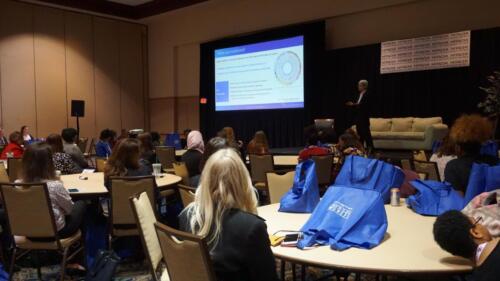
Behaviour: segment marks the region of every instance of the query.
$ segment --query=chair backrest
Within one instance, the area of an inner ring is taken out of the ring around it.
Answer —
[[[175,161],[175,147],[171,146],[157,146],[155,150],[156,150],[156,154],[163,168],[169,169],[173,168],[173,164]]]
[[[0,182],[10,182],[10,179],[8,175],[7,171],[3,162],[0,162]]]
[[[0,187],[5,209],[9,223],[10,231],[13,236],[24,236],[40,238],[44,237],[47,238],[56,237],[57,233],[52,206],[50,200],[46,183],[1,183]]]
[[[436,162],[432,162],[418,161],[414,160],[413,163],[414,171],[418,173],[423,173],[427,174],[427,179],[430,180],[441,181],[440,177],[438,167]]]
[[[78,141],[78,146],[83,154],[84,153],[85,153],[87,149],[88,142],[88,138],[80,138],[79,143]]]
[[[405,170],[409,170],[412,171],[413,169],[412,165],[411,164],[411,160],[409,159],[401,159],[401,168]]]
[[[155,194],[156,182],[154,176],[142,176],[138,177],[110,177],[111,183],[111,187],[110,191],[111,195],[111,209],[110,216],[112,225],[131,225],[135,224],[134,216],[130,207],[129,198],[135,194],[145,191],[147,194],[152,206],[155,206]]]
[[[22,159],[20,158],[9,158],[7,159],[8,167],[8,174],[11,182],[13,182],[18,179],[21,179],[22,177]]]
[[[190,184],[190,179],[188,170],[186,164],[183,162],[175,162],[172,164],[174,169],[175,175],[176,175],[182,178],[182,180],[183,184],[189,186]]]
[[[419,151],[414,151],[413,154],[413,160],[422,161],[428,161],[428,158],[424,150],[417,150]]]
[[[280,174],[274,172],[270,172],[266,173],[267,179],[267,184],[269,191],[270,204],[279,203],[281,198],[293,185],[295,175],[295,171],[289,171],[284,174],[280,175]]]
[[[266,183],[266,173],[274,170],[274,160],[272,155],[270,154],[259,155],[255,154],[250,154],[249,157],[251,173],[251,178],[253,183],[260,182]]]
[[[204,238],[176,230],[157,222],[155,226],[164,260],[166,264],[171,281],[216,281],[207,244]]]
[[[178,184],[177,186],[178,188],[182,203],[183,203],[184,207],[186,207],[191,203],[193,202],[195,198],[196,188],[181,184]]]
[[[95,159],[96,167],[96,172],[104,172],[105,167],[106,165],[107,159],[105,158],[97,158]]]
[[[316,172],[318,180],[318,184],[321,185],[328,185],[331,183],[332,175],[333,159],[333,155],[329,154],[328,155],[314,156],[312,156],[312,160],[315,162]]]
[[[157,234],[155,229],[154,224],[157,221],[155,212],[148,197],[147,193],[143,191],[129,198],[132,211],[133,211],[136,222],[139,227],[139,232],[145,253],[148,258],[154,279],[158,281],[156,273],[158,266],[163,258]]]

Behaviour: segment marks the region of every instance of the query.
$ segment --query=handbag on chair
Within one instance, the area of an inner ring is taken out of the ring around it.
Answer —
[[[316,174],[315,163],[311,158],[298,164],[296,168],[293,185],[289,191],[281,198],[279,212],[303,213],[311,213],[314,209],[320,200],[318,180]]]
[[[87,281],[109,281],[113,280],[113,276],[114,276],[118,265],[121,259],[112,251],[106,251],[100,250],[94,262],[93,267],[89,270],[85,279]]]

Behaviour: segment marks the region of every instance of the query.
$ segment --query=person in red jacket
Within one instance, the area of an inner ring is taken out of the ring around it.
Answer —
[[[318,147],[319,139],[318,132],[314,126],[307,126],[304,131],[306,139],[307,145],[304,149],[300,151],[299,156],[299,161],[301,162],[306,160],[314,156],[328,155],[331,152],[326,148],[319,146]]]
[[[9,143],[3,150],[0,156],[0,159],[7,159],[7,154],[12,153],[12,158],[20,158],[23,156],[24,150],[22,146],[21,146],[23,143],[23,139],[21,133],[17,131],[14,132],[9,135]]]

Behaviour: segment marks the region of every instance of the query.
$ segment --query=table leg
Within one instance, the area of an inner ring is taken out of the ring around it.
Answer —
[[[285,281],[285,268],[286,262],[283,260],[280,261],[281,269],[281,280]]]

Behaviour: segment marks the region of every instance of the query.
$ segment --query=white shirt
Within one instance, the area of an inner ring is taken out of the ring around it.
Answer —
[[[457,158],[457,156],[448,155],[444,155],[440,157],[436,154],[433,154],[430,159],[429,161],[432,162],[436,162],[438,167],[438,169],[440,176],[441,180],[444,181],[445,171],[446,166],[448,163],[450,161]]]
[[[365,90],[361,92],[358,99],[357,103],[358,105],[361,101],[363,97],[366,92],[366,90]]]

